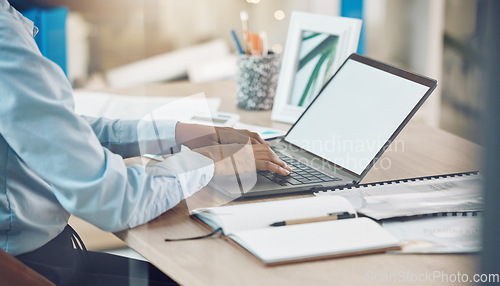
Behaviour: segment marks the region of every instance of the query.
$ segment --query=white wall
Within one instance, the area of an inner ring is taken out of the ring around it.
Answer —
[[[439,126],[440,114],[441,89],[439,84],[442,78],[443,33],[444,21],[444,0],[366,0],[365,5],[365,25],[367,38],[366,49],[367,55],[386,62],[438,80],[438,87],[417,114],[415,118],[423,121],[432,126]]]

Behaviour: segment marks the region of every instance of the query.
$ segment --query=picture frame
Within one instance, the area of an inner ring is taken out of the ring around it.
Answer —
[[[358,19],[336,16],[321,15],[294,11],[291,16],[286,43],[284,50],[279,78],[271,116],[272,120],[294,124],[321,89],[323,85],[337,70],[349,55],[356,52],[361,28],[362,21]]]

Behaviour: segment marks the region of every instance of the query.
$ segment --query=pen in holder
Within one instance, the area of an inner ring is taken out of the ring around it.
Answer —
[[[280,54],[269,53],[269,54],[260,56],[244,55],[238,55],[237,62],[236,88],[237,100],[237,106],[240,108],[250,110],[267,110],[272,108],[274,98],[279,74],[280,58]]]

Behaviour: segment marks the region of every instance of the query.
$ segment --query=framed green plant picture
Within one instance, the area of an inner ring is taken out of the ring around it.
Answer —
[[[294,123],[319,92],[323,86],[332,76],[349,55],[356,51],[361,27],[361,20],[351,18],[330,16],[299,12],[292,12],[285,49],[282,59],[282,65],[273,108],[272,119],[280,122]]]
[[[340,36],[308,31],[302,31],[302,37],[299,50],[299,60],[291,94],[289,100],[289,104],[301,107],[308,105],[319,91],[324,83],[333,75],[333,64],[335,60],[337,44]]]

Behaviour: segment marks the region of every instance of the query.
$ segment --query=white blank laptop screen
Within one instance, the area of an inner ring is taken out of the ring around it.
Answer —
[[[328,84],[317,98],[285,137],[286,141],[355,173],[360,175],[382,147],[429,89],[429,87],[353,60],[349,59]]]

